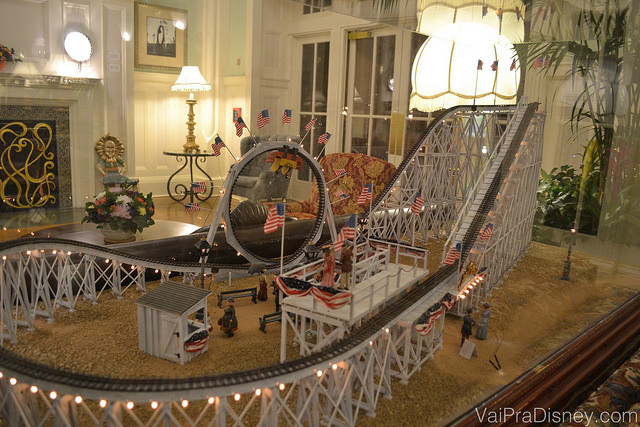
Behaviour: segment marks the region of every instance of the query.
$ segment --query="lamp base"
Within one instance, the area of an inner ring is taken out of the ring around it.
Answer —
[[[194,110],[194,105],[198,102],[194,99],[187,99],[186,102],[188,106],[188,119],[186,123],[188,129],[188,133],[186,137],[186,142],[183,146],[184,152],[189,152],[200,151],[199,145],[194,142],[196,138],[194,132],[196,122],[194,120],[195,115]]]
[[[193,152],[199,152],[200,150],[199,145],[194,143],[195,142],[186,141],[188,142],[183,145],[184,152],[192,153]]]

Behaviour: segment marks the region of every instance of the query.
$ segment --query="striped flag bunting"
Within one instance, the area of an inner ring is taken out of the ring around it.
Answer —
[[[358,198],[357,202],[359,206],[365,205],[367,201],[371,201],[372,199],[372,194],[373,186],[371,183],[367,183],[363,188],[361,193]]]
[[[339,251],[344,245],[345,241],[354,239],[356,230],[356,215],[352,214],[348,219],[344,226],[341,229],[334,243],[334,250]]]
[[[199,205],[197,202],[192,202],[194,203],[187,203],[184,205],[185,207],[188,212],[195,212],[200,210],[200,206]]]
[[[346,170],[344,168],[334,169],[334,173],[336,177],[339,177],[346,174]]]
[[[352,296],[350,292],[340,290],[333,288],[318,285],[317,286],[305,281],[288,277],[275,276],[275,282],[278,289],[288,296],[302,297],[307,295],[311,295],[331,309],[338,309],[350,303]]]
[[[285,123],[291,123],[292,115],[292,110],[290,109],[285,109],[282,117],[281,122],[284,126]]]
[[[238,118],[235,124],[236,130],[236,135],[239,137],[241,137],[243,133],[243,129],[248,127],[246,125],[246,124],[242,118],[243,117],[238,117]]]
[[[330,138],[331,136],[331,134],[327,132],[325,132],[319,137],[318,142],[320,144],[326,144]]]
[[[334,192],[334,196],[337,198],[341,198],[344,199],[349,197],[343,190],[339,188]]]
[[[317,119],[313,118],[305,125],[305,130],[306,132],[310,131],[312,127],[313,127],[316,122],[316,120]]]
[[[203,349],[207,345],[209,337],[209,332],[205,329],[195,331],[189,335],[184,343],[184,349],[188,352],[197,352]]]
[[[447,293],[440,302],[434,304],[423,314],[417,319],[413,329],[421,335],[426,336],[430,334],[437,320],[441,318],[444,314],[452,308],[456,300],[453,294]]]
[[[484,241],[489,240],[493,232],[493,227],[494,227],[492,223],[489,223],[480,235],[480,239]]]
[[[257,120],[257,125],[259,129],[270,123],[270,119],[268,111],[268,109],[266,109],[261,111],[258,115]]]
[[[417,192],[413,202],[412,201],[411,210],[414,214],[419,215],[420,212],[424,204],[424,199],[419,192]]]
[[[264,225],[264,233],[270,233],[276,231],[278,227],[284,225],[285,209],[285,203],[277,203],[272,207],[270,208],[267,217],[266,221]]]
[[[460,259],[461,255],[461,243],[457,243],[456,245],[450,248],[445,258],[444,263],[446,265],[452,265],[456,262],[455,261]]]
[[[205,192],[207,188],[205,182],[195,182],[191,184],[191,189],[193,193],[201,193]]]
[[[219,136],[216,136],[216,137],[213,144],[212,143],[212,148],[216,157],[220,156],[222,148],[226,146],[223,141]]]

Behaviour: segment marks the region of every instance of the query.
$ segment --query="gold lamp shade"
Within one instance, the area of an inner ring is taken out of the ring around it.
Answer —
[[[195,142],[195,138],[194,130],[196,122],[194,120],[195,116],[194,109],[194,105],[198,102],[194,99],[193,92],[210,91],[211,87],[201,74],[198,66],[184,66],[178,78],[172,87],[172,91],[177,91],[190,92],[189,97],[186,101],[188,108],[188,118],[187,122],[188,133],[186,137],[186,142],[183,146],[185,152],[199,151],[199,147]]]

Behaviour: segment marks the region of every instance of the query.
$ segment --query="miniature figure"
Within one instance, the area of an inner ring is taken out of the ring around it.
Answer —
[[[471,315],[473,309],[469,308],[466,310],[466,314],[463,319],[463,324],[461,330],[462,337],[461,338],[461,348],[463,345],[465,340],[469,339],[472,333],[472,329],[478,324]]]
[[[322,280],[322,286],[330,287],[334,287],[335,261],[335,253],[332,245],[324,245],[323,248],[323,254],[324,266]]]
[[[264,272],[260,274],[259,281],[259,289],[257,295],[257,299],[261,301],[267,301],[268,297],[267,290],[267,280],[266,276]]]
[[[338,289],[349,289],[351,281],[352,263],[352,258],[353,254],[351,250],[351,246],[349,242],[345,242],[345,243],[341,251],[340,261],[341,265],[341,278],[340,276],[341,285]]]
[[[235,313],[234,303],[234,299],[227,299],[227,307],[225,308],[223,317],[218,320],[218,324],[221,326],[221,330],[226,333],[228,337],[233,337],[235,332],[238,327],[238,322]]]
[[[491,314],[490,305],[489,303],[485,302],[483,306],[485,310],[482,312],[478,327],[476,331],[476,339],[483,340],[487,339],[488,327],[489,318]]]

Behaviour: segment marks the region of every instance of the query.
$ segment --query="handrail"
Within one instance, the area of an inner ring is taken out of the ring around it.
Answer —
[[[467,215],[467,207],[472,204],[477,196],[477,190],[479,190],[479,184],[485,182],[484,178],[486,174],[495,163],[495,156],[502,147],[513,126],[513,120],[510,120],[507,125],[498,142],[487,159],[488,160],[483,167],[478,179],[474,184],[463,206],[460,210],[454,222],[454,227],[444,245],[445,250],[442,256],[442,261],[444,261],[446,249],[460,229],[462,222],[462,218]],[[523,102],[520,102],[517,106],[514,115],[514,119],[518,113],[519,108],[527,105]]]

